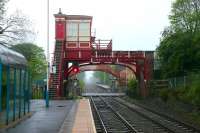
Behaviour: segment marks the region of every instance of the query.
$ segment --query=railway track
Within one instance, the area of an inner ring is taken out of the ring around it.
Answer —
[[[152,121],[160,123],[160,124],[169,129],[175,133],[200,133],[200,130],[196,128],[181,121],[174,119],[173,118],[161,113],[155,111],[144,106],[137,104],[138,105],[134,104],[128,103],[120,98],[116,98],[111,101],[114,101],[116,103],[121,104],[125,106],[134,112],[135,112],[147,118],[147,119],[151,119]]]
[[[95,121],[99,121],[98,125],[96,122],[97,128],[97,132],[110,133],[126,132],[149,133],[200,133],[200,131],[194,128],[172,119],[167,118],[161,115],[136,105],[128,103],[124,101],[119,98],[105,97],[94,97],[96,98],[91,97],[91,102],[93,106],[93,112],[96,112],[94,116],[97,117]],[[132,128],[133,130],[130,129]]]
[[[90,97],[90,101],[92,105],[92,109],[94,116],[96,127],[98,133],[139,133],[128,121],[116,111],[100,97]]]

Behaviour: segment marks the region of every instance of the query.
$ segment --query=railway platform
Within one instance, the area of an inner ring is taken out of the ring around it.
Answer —
[[[110,89],[110,86],[102,84],[95,84],[99,87],[101,87],[105,89]]]
[[[93,96],[112,96],[110,97],[115,96],[125,96],[125,93],[82,93],[82,96],[88,97]]]
[[[78,105],[76,111],[76,113],[72,112],[69,113],[71,113],[68,118],[67,116],[64,122],[59,132],[60,133],[64,133],[68,132],[75,133],[96,133],[96,130],[93,118],[92,113],[90,106],[90,103],[88,99],[81,99],[80,101],[79,99]],[[71,114],[75,114],[72,116],[74,117],[73,119]]]
[[[7,128],[9,129],[0,130],[0,133],[58,133],[63,122],[65,118],[69,116],[69,112],[74,108],[77,106],[77,101],[71,100],[54,100],[50,101],[50,103],[49,108],[46,108],[45,105],[45,101],[43,100],[32,100],[30,106],[31,104],[31,108],[32,116],[18,123],[13,127]]]
[[[89,99],[81,99],[79,100],[54,100],[50,101],[50,105],[49,108],[45,108],[45,101],[43,100],[32,100],[31,103],[31,108],[32,116],[20,122],[13,127],[11,127],[7,129],[0,129],[0,133],[29,133],[27,132],[34,133],[46,133],[44,132],[53,133],[96,133],[96,130],[93,118],[91,109],[90,108],[90,104]]]

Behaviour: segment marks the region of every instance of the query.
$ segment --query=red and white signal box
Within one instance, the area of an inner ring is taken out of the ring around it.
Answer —
[[[81,60],[79,59],[85,60],[89,60],[87,59],[91,58],[91,42],[91,32],[92,18],[91,16],[79,15],[67,15],[60,13],[59,14],[55,14],[56,22],[55,21],[56,27],[56,33],[55,38],[56,36],[56,41],[60,41],[64,43],[65,46],[63,50],[64,52],[64,58],[66,59]]]

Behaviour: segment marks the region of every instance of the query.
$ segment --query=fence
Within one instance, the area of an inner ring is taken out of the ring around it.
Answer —
[[[200,73],[191,73],[186,76],[178,77],[176,77],[168,79],[169,83],[169,87],[171,88],[184,87],[189,86],[193,83],[199,81],[200,81]]]

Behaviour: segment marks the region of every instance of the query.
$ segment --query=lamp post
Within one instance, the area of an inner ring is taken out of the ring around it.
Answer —
[[[49,60],[49,0],[47,0],[47,54],[46,52],[47,56],[47,79],[46,84],[47,82],[46,89],[46,107],[49,107],[49,93],[48,95],[49,89],[49,69],[50,65]]]

